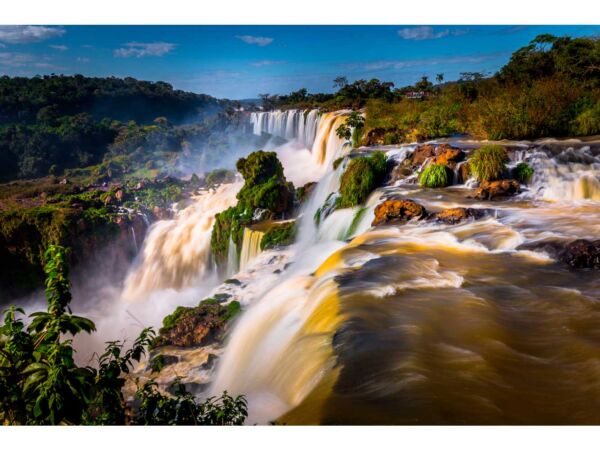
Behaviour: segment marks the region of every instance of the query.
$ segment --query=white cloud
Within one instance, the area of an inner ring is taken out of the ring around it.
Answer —
[[[79,57],[75,60],[77,60],[77,62],[84,63],[88,63],[92,60],[90,58],[84,57]]]
[[[124,47],[114,50],[114,56],[123,58],[134,57],[138,58],[146,56],[162,56],[172,51],[176,46],[176,44],[164,42],[143,43],[139,42],[128,42]]]
[[[248,35],[236,35],[235,37],[250,45],[257,45],[262,47],[271,44],[274,40],[273,38],[267,37],[256,36]]]
[[[30,54],[26,53],[4,52],[0,52],[0,66],[9,67],[22,67],[30,64],[34,60],[34,56]]]
[[[398,35],[403,39],[410,40],[425,40],[438,39],[450,35],[457,36],[465,34],[469,31],[464,29],[460,29],[452,30],[446,29],[436,32],[433,27],[429,26],[419,26],[417,27],[410,27],[401,29],[397,31]]]
[[[260,67],[274,65],[280,64],[284,64],[284,61],[268,60],[260,60],[262,61],[257,61],[249,64],[255,67]]]
[[[50,48],[63,52],[68,50],[68,47],[65,45],[49,45]]]
[[[395,69],[397,70],[416,67],[429,66],[433,66],[443,64],[476,64],[495,59],[503,55],[501,52],[487,54],[460,56],[432,58],[417,59],[411,60],[387,60],[358,63],[344,64],[343,67],[347,69],[363,71],[378,71],[390,69]]]
[[[0,27],[0,41],[12,44],[20,44],[36,42],[62,36],[65,32],[64,28],[56,27],[21,25],[8,26],[4,25]]]

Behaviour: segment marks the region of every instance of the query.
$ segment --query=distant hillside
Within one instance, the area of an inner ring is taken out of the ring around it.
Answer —
[[[168,83],[143,81],[132,78],[91,78],[80,75],[69,76],[54,75],[30,78],[4,76],[0,78],[0,124],[31,124],[48,116],[70,116],[86,112],[96,119],[109,118],[120,121],[134,120],[139,123],[150,123],[156,117],[164,116],[172,123],[179,124],[196,120],[200,117],[225,108],[229,103],[204,94],[198,94],[176,90]]]
[[[71,76],[53,75],[30,78],[0,76],[0,182],[41,177],[48,175],[60,176],[66,169],[80,168],[101,164],[110,148],[122,155],[124,145],[131,152],[139,148],[147,160],[159,146],[162,151],[181,152],[184,137],[193,143],[212,134],[214,117],[231,110],[239,103],[174,89],[168,83],[141,81],[131,78],[90,78],[79,75]],[[210,123],[181,133],[175,131],[175,127]],[[153,142],[146,142],[145,135]],[[174,139],[176,133],[181,139]]]

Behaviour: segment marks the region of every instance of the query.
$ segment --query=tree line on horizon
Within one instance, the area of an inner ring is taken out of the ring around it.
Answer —
[[[344,75],[334,79],[335,92],[309,94],[306,89],[300,89],[287,95],[260,94],[262,109],[317,108],[324,110],[352,109],[366,111],[363,145],[370,143],[366,135],[370,131],[377,134],[387,144],[462,134],[484,139],[522,139],[552,136],[584,136],[600,134],[600,39],[593,37],[571,38],[544,34],[538,36],[527,45],[514,52],[507,63],[496,73],[490,76],[480,72],[463,72],[457,81],[444,81],[444,74],[437,74],[434,83],[425,75],[413,85],[396,88],[392,82],[383,82],[377,79],[349,81]]]

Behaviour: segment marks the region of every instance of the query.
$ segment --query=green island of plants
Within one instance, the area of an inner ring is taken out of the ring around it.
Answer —
[[[359,156],[350,160],[342,176],[339,191],[340,195],[336,200],[336,208],[342,208],[352,207],[363,203],[374,189],[383,182],[387,172],[387,164],[385,154],[379,151],[376,151],[367,156]]]
[[[506,170],[506,165],[509,160],[506,150],[501,145],[484,145],[474,151],[472,155],[468,159],[469,168],[476,178],[480,181],[491,181],[499,179]]]
[[[424,187],[433,188],[439,188],[448,186],[452,183],[453,173],[447,166],[440,164],[428,164],[419,175],[419,184]]]

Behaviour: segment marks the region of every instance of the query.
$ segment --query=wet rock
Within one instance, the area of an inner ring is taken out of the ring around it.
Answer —
[[[493,199],[511,196],[520,192],[520,185],[518,181],[510,179],[506,180],[488,181],[482,181],[473,198],[480,200],[493,200]]]
[[[208,353],[207,361],[198,367],[202,370],[209,370],[213,368],[216,360],[218,359],[218,356],[214,354],[210,353],[209,355]]]
[[[254,212],[252,219],[253,222],[260,222],[268,220],[271,220],[273,217],[273,213],[269,210],[267,209],[257,208]]]
[[[317,184],[316,182],[311,182],[307,183],[303,186],[299,187],[296,191],[296,198],[298,202],[302,204],[304,202],[309,198]]]
[[[462,184],[466,182],[471,176],[471,172],[470,167],[468,162],[463,162],[458,168],[458,182]]]
[[[433,219],[451,225],[459,223],[468,220],[472,219],[474,220],[479,219],[487,215],[489,211],[484,209],[468,208],[458,207],[456,208],[450,208],[434,214],[432,216]]]
[[[391,171],[389,179],[388,184],[393,184],[397,181],[405,178],[414,174],[414,170],[412,167],[412,162],[410,159],[406,159],[401,162],[395,165]]]
[[[154,206],[152,210],[153,215],[159,220],[165,220],[170,218],[170,212],[166,209],[158,206]]]
[[[427,159],[432,158],[436,156],[436,147],[432,144],[426,144],[417,147],[412,155],[411,162],[413,166],[421,166]]]
[[[453,169],[455,168],[457,164],[465,159],[465,153],[460,149],[445,145],[443,145],[436,148],[435,155],[432,160],[432,164],[439,164],[444,165]]]
[[[567,245],[560,256],[561,260],[573,268],[583,268],[600,269],[600,240],[591,241],[589,240],[581,239],[572,242]]]
[[[163,322],[163,327],[159,330],[159,334],[155,340],[154,346],[159,347],[165,345],[171,345],[184,347],[208,345],[213,343],[222,341],[229,322],[240,310],[239,302],[232,302],[227,305],[220,304],[219,299],[212,298],[202,301],[199,306],[190,308],[178,307],[173,314],[166,317]]]
[[[375,217],[372,222],[372,226],[403,223],[413,219],[420,219],[425,217],[427,213],[423,206],[411,200],[405,199],[389,199],[378,205],[375,209]]]

